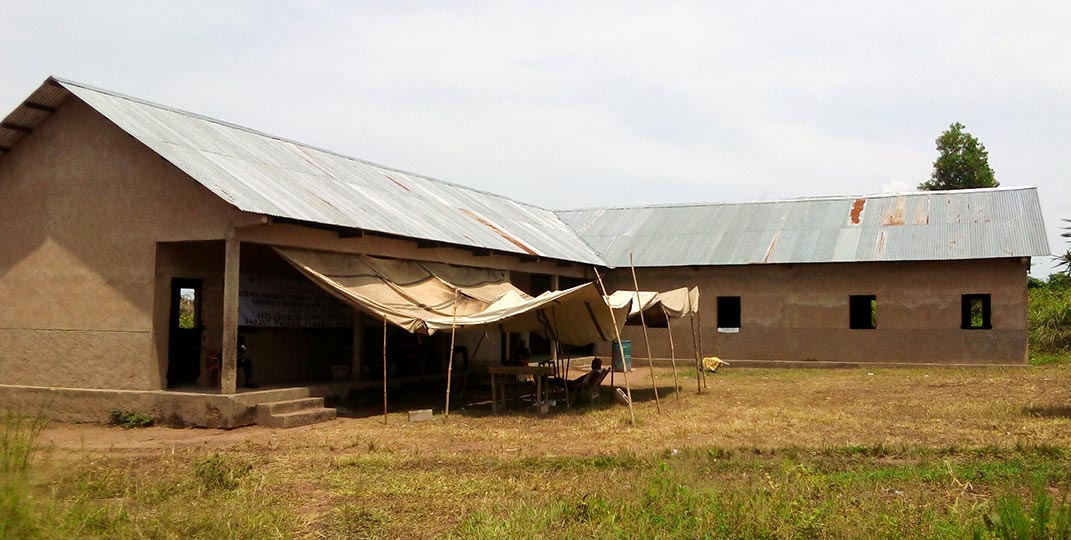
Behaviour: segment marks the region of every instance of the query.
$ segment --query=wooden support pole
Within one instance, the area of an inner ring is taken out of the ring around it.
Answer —
[[[452,371],[456,332],[456,321],[458,296],[459,290],[455,288],[455,294],[453,306],[450,346],[448,352],[448,373],[445,398],[444,423],[448,420],[449,414]]]
[[[673,372],[675,397],[678,401],[680,394],[679,395],[680,386],[678,380],[677,368],[675,362],[675,353],[674,342],[672,332],[671,319],[668,311],[663,304],[663,311],[666,318],[668,337],[669,335],[669,342],[671,353],[671,364]]]
[[[704,388],[709,388],[705,367],[702,363],[704,356],[703,339],[701,317],[701,309],[697,309],[696,316],[696,321],[698,329],[698,348],[700,360],[700,365],[702,368],[702,380]]]
[[[384,315],[383,320],[382,372],[383,384],[383,404],[384,424],[386,425],[388,421],[388,405],[387,366],[387,334],[388,328],[386,315]]]
[[[646,328],[644,312],[641,305],[639,310],[640,314],[641,325],[643,330],[648,361],[656,405],[656,409],[659,414],[661,413],[660,402],[653,364],[653,356],[651,350],[647,327]],[[630,252],[630,267],[634,284],[634,288],[636,293],[636,301],[639,302],[640,291],[634,265],[634,261],[633,252]]]
[[[553,365],[557,366],[559,357],[558,346],[558,342],[555,340],[551,340],[551,360]],[[553,292],[559,290],[559,276],[553,273],[550,277],[550,288]],[[557,333],[557,328],[555,328],[555,333]]]
[[[611,320],[614,327],[614,332],[622,359],[623,369],[623,376],[625,383],[631,424],[634,428],[636,424],[631,391],[628,379],[628,372],[625,365],[625,354],[619,331],[616,322],[616,316],[613,311],[613,307],[607,302],[609,296],[607,292],[604,284],[597,270],[593,268],[605,301],[611,316]],[[611,361],[611,375],[613,372],[612,359]]]
[[[470,366],[464,370],[464,376],[458,400],[464,407],[464,398],[467,387],[467,381],[472,370],[470,365],[474,362],[477,355],[484,340],[487,336],[487,332],[485,331],[478,340],[473,352],[469,357]]]
[[[702,369],[698,342],[696,334],[695,321],[694,314],[690,313],[689,316],[692,335],[694,357],[696,372],[697,393],[702,394],[701,376],[702,378],[701,371]]]
[[[225,249],[222,350],[220,377],[221,394],[235,394],[237,390],[237,358],[239,285],[240,243],[235,237],[233,228],[229,228],[225,241]]]
[[[552,342],[552,354],[553,368],[557,376],[562,379],[567,409],[571,409],[571,401],[568,382],[569,378],[569,371],[571,358],[560,351],[561,343],[556,340]],[[556,306],[551,305],[551,318],[554,336],[559,335],[560,331],[557,321],[556,312]],[[565,363],[564,368],[561,364],[561,358],[565,358]],[[557,278],[555,275],[553,283],[557,284]]]

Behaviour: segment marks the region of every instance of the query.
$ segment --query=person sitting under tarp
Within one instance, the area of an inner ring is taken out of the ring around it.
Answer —
[[[584,396],[593,401],[597,398],[601,384],[610,370],[602,368],[602,362],[600,358],[596,357],[591,361],[590,371],[579,377],[566,382],[567,389],[570,401],[574,401],[577,396]]]

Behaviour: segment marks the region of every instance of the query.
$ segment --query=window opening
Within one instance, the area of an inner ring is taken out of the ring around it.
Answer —
[[[962,296],[962,318],[961,327],[964,329],[992,329],[991,316],[991,295],[987,294],[966,294]]]
[[[719,331],[732,333],[738,331],[741,326],[741,296],[719,296],[717,299],[717,326]]]
[[[876,295],[851,295],[849,303],[850,313],[850,329],[877,329],[876,300]]]
[[[193,288],[180,288],[179,295],[179,316],[178,327],[181,329],[194,329],[199,327],[197,303],[197,290]]]

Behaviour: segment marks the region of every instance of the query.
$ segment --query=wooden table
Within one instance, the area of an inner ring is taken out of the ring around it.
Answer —
[[[497,414],[500,400],[504,408],[507,399],[506,392],[505,378],[523,375],[534,376],[536,387],[535,399],[538,406],[548,402],[549,394],[549,377],[554,373],[550,366],[490,366],[486,369],[491,378],[492,398],[492,411]],[[536,407],[543,413],[544,407]]]

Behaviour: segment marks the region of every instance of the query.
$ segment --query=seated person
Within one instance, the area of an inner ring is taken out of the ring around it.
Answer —
[[[599,380],[603,372],[601,358],[595,357],[591,363],[591,370],[583,375],[575,379],[569,380],[567,384],[570,389],[579,388],[592,385],[594,381]]]

